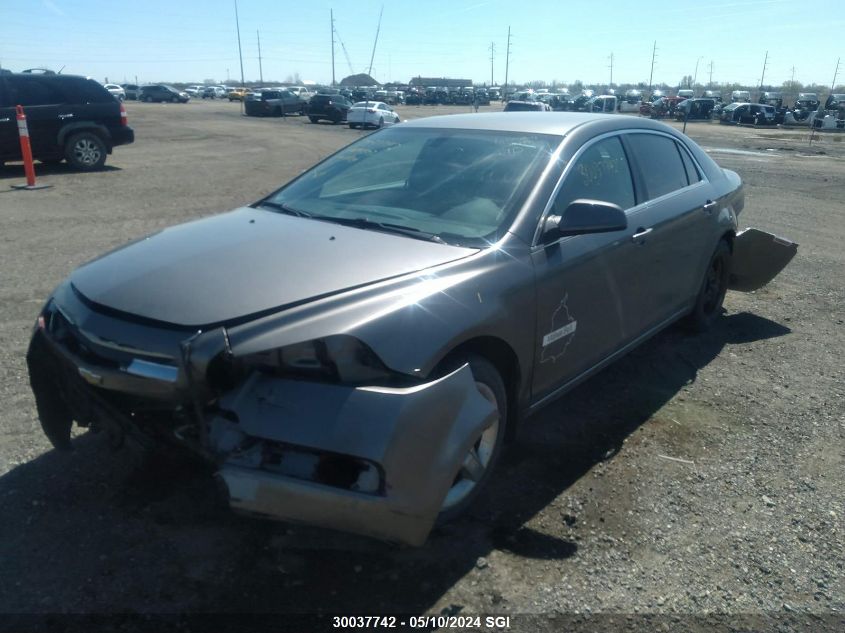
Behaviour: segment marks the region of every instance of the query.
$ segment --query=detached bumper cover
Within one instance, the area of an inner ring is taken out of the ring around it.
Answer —
[[[780,273],[797,253],[798,244],[789,240],[755,228],[748,228],[737,233],[733,243],[732,266],[729,282],[729,289],[747,292],[756,290],[764,286]]]
[[[247,435],[247,444],[257,438],[267,442],[350,456],[378,465],[384,479],[378,492],[366,493],[266,471],[258,464],[248,465],[236,449],[218,471],[228,489],[232,508],[239,510],[417,545],[424,543],[465,456],[483,430],[493,422],[495,407],[480,395],[468,364],[446,376],[425,384],[403,389],[339,386],[278,379],[256,374],[237,392],[221,400],[221,408],[234,412],[240,421],[237,431]]]

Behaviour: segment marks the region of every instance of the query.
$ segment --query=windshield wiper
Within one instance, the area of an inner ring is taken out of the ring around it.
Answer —
[[[289,206],[285,204],[267,200],[259,202],[257,206],[271,208],[282,212],[286,214],[301,217],[309,218],[314,217],[309,213]]]
[[[365,229],[374,229],[392,233],[405,235],[412,238],[444,244],[447,244],[439,235],[426,232],[416,228],[402,225],[374,221],[363,217],[355,218],[340,218],[328,216],[311,216],[315,219],[322,220],[348,226]]]

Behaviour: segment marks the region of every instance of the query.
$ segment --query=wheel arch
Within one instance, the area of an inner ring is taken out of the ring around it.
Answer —
[[[504,383],[507,395],[508,423],[505,439],[512,440],[519,424],[520,398],[522,379],[522,371],[517,354],[509,344],[500,338],[492,336],[478,336],[461,343],[446,354],[438,364],[435,370],[435,374],[453,366],[456,362],[465,357],[474,354],[482,357],[489,361],[498,371]]]
[[[63,146],[69,137],[81,132],[90,132],[96,134],[104,143],[109,154],[112,152],[112,137],[107,127],[93,122],[79,121],[62,127],[58,135],[58,145]]]

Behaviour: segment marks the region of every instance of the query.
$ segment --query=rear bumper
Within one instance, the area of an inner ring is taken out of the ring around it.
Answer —
[[[789,240],[755,228],[749,228],[738,232],[734,238],[729,289],[747,292],[759,289],[768,283],[781,272],[797,253],[798,244]]]
[[[110,129],[112,147],[134,143],[135,137],[133,128],[126,126],[120,126],[120,127]]]

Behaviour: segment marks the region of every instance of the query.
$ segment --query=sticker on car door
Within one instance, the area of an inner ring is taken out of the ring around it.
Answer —
[[[569,311],[567,303],[568,299],[568,294],[566,294],[555,311],[552,316],[552,330],[543,336],[542,345],[543,349],[540,362],[555,361],[565,353],[573,337],[577,328],[577,321],[572,316]]]

